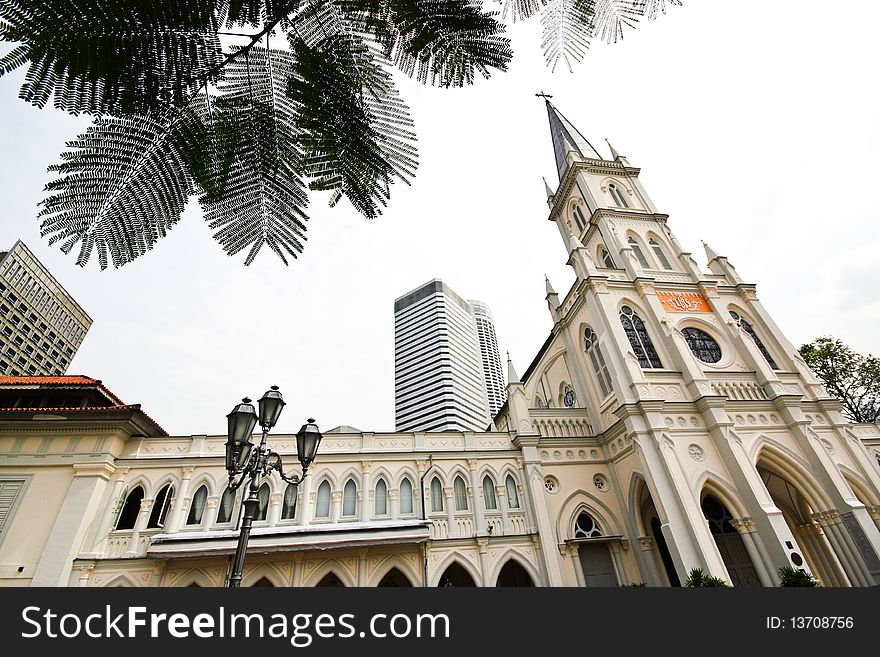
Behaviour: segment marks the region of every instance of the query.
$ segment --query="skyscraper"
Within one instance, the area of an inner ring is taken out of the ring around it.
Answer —
[[[395,397],[396,427],[397,431],[447,431],[484,430],[491,423],[477,325],[471,305],[440,280],[434,279],[395,300]]]
[[[60,375],[66,372],[93,320],[88,315],[20,240],[7,252],[0,252],[0,375]]]
[[[475,321],[479,346],[490,417],[494,417],[506,399],[505,383],[492,313],[488,305],[478,300],[468,300]]]

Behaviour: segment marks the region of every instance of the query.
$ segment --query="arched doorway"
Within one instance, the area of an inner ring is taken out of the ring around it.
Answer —
[[[586,587],[615,587],[619,586],[617,574],[607,541],[603,538],[605,534],[594,518],[588,512],[581,512],[577,517],[573,534],[578,547],[578,555],[583,573]]]
[[[458,563],[454,562],[447,568],[441,576],[438,582],[438,587],[475,587],[476,583],[467,571]]]
[[[796,566],[801,552],[813,574],[826,586],[846,586],[850,584],[826,535],[813,520],[812,516],[815,510],[801,490],[782,474],[779,468],[763,460],[759,460],[756,468],[774,504],[781,512],[789,531],[796,537],[799,550],[796,557],[791,557]]]
[[[378,584],[378,587],[412,587],[412,585],[408,578],[401,573],[397,568],[392,568],[383,577]]]
[[[329,587],[344,588],[345,584],[341,581],[337,575],[331,571],[324,576],[316,585],[316,587]]]
[[[535,587],[532,579],[524,567],[511,558],[502,568],[497,578],[496,587]]]
[[[740,534],[731,522],[733,518],[726,506],[713,496],[708,494],[703,497],[701,507],[721,556],[730,576],[732,584],[736,587],[760,587],[761,583],[742,538]]]
[[[276,587],[267,577],[263,576],[252,585],[254,587]]]
[[[680,587],[681,585],[675,566],[664,535],[662,531],[662,524],[657,510],[645,480],[641,479],[637,484],[634,502],[639,514],[643,531],[645,536],[652,539],[656,550],[652,550],[646,555],[654,559],[661,579],[665,578],[666,585],[673,587]]]

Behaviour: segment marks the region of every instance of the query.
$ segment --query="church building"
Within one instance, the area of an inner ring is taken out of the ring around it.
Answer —
[[[614,150],[608,160],[546,99],[559,182],[555,191],[548,188],[549,221],[555,224],[577,281],[563,297],[545,284],[553,329],[522,376],[508,363],[507,399],[494,418],[492,431],[366,432],[343,426],[325,432],[317,458],[302,485],[291,488],[273,476],[264,481],[244,570],[243,586],[681,586],[695,567],[738,586],[778,586],[778,569],[791,565],[814,574],[824,586],[875,586],[880,578],[880,426],[851,424],[762,306],[754,284],[744,282],[728,259],[706,246],[707,273],[679,243],[639,180],[639,169]],[[235,548],[241,493],[227,490],[223,435],[170,436],[137,405],[125,404],[101,382],[87,377],[0,377],[0,585],[89,586],[223,586]],[[269,445],[289,464],[296,461],[296,436],[270,434]]]

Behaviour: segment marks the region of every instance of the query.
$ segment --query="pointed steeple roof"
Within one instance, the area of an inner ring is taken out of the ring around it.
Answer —
[[[707,258],[707,260],[711,262],[713,260],[717,258],[722,257],[704,241],[702,242]]]
[[[612,155],[612,157],[616,160],[621,158],[621,156],[608,139],[605,139],[606,143],[608,146]]]
[[[573,234],[569,234],[569,253],[578,249],[584,248],[583,244],[578,237]]]
[[[574,151],[583,158],[603,160],[603,158],[589,142],[552,104],[549,100],[545,98],[550,125],[551,135],[559,178],[561,180],[568,166],[566,156],[569,151]]]
[[[546,178],[543,178],[544,183],[545,185],[545,189],[546,195],[548,199],[552,198],[554,195],[554,193],[547,182]]]
[[[545,275],[545,285],[546,295],[555,295],[556,293],[551,284],[546,274]]]
[[[508,378],[508,384],[520,383],[519,377],[513,365],[509,352],[507,352]]]

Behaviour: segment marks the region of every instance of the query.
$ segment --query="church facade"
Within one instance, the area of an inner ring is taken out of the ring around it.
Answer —
[[[521,377],[509,363],[507,397],[488,432],[362,432],[343,427],[326,432],[317,459],[301,487],[289,488],[273,477],[264,482],[242,585],[334,586],[678,586],[698,567],[737,586],[777,586],[779,569],[790,565],[810,571],[826,586],[880,585],[880,428],[849,423],[759,301],[755,286],[743,281],[727,258],[706,247],[709,271],[704,273],[678,242],[639,181],[639,170],[618,153],[605,160],[548,100],[547,107],[560,182],[555,191],[548,189],[549,220],[556,224],[577,280],[563,298],[546,282],[553,330]],[[136,405],[125,405],[100,382],[86,377],[2,377],[0,389],[0,584],[67,586],[223,586],[235,547],[240,496],[225,490],[224,436],[170,436]],[[294,463],[295,436],[270,434],[270,447]]]

